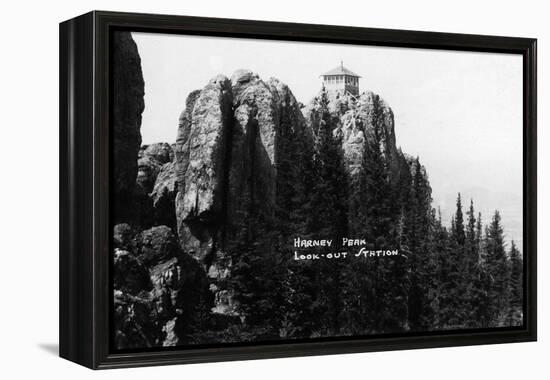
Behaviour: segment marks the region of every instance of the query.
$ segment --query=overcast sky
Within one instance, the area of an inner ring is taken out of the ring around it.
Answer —
[[[214,76],[221,73],[229,77],[237,69],[246,68],[258,73],[263,78],[275,77],[288,84],[298,100],[307,104],[318,92],[321,85],[319,75],[335,67],[343,60],[346,67],[362,76],[359,90],[371,90],[384,98],[394,111],[397,143],[407,153],[419,157],[427,169],[433,191],[434,206],[441,206],[443,217],[447,222],[453,211],[456,192],[461,191],[466,205],[472,196],[487,222],[495,207],[501,210],[508,240],[522,241],[522,56],[518,55],[339,45],[138,33],[133,33],[141,57],[145,86],[145,108],[141,130],[144,144],[163,141],[175,142],[179,113],[184,109],[186,96],[193,90],[202,88]]]

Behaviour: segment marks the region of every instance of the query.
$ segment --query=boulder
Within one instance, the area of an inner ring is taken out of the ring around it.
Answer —
[[[144,194],[150,194],[153,189],[156,179],[161,169],[161,164],[153,158],[149,156],[144,156],[138,159],[138,172],[136,180],[137,184],[142,190]]]
[[[125,223],[121,223],[114,226],[113,231],[113,243],[114,247],[120,249],[125,250],[129,250],[133,248],[133,239],[135,235],[135,231],[129,224]]]
[[[153,202],[154,222],[157,225],[165,225],[171,227],[176,231],[177,222],[176,217],[175,200],[178,189],[176,163],[174,162],[168,162],[162,166],[157,177],[150,196]]]
[[[138,172],[136,181],[138,186],[142,188],[144,193],[149,194],[153,191],[157,178],[164,166],[174,161],[174,153],[172,147],[167,143],[156,143],[154,144],[146,145],[142,146],[138,154]]]
[[[149,291],[151,288],[151,283],[148,270],[135,255],[128,251],[115,248],[114,252],[113,281],[113,285],[115,289],[123,291],[135,295],[140,293]]]
[[[150,157],[161,165],[171,162],[175,159],[173,148],[170,144],[163,142],[159,143],[155,143],[147,145],[143,145],[140,150],[138,156],[140,158],[146,156]]]
[[[174,234],[170,228],[166,226],[156,226],[141,232],[135,237],[136,253],[139,260],[148,268],[150,268],[160,263],[178,256],[179,254],[179,248],[177,240]]]

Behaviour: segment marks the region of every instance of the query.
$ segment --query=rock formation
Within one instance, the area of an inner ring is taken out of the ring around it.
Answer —
[[[128,210],[127,203],[128,198],[133,194],[137,173],[138,166],[136,158],[141,144],[141,136],[140,132],[141,122],[141,115],[144,109],[144,84],[141,67],[141,61],[137,47],[131,36],[130,32],[118,32],[113,35],[113,69],[112,73],[113,97],[113,106],[112,111],[114,128],[113,133],[113,172],[113,191],[115,199],[113,204],[121,206],[116,214],[121,220],[125,217],[124,212]]]
[[[174,155],[172,148],[168,143],[156,143],[154,144],[146,145],[142,146],[138,153],[138,160],[137,185],[142,188],[143,192],[146,194],[150,194],[153,190],[157,177],[162,170],[163,166],[173,161]]]
[[[239,70],[233,74],[230,80],[223,76],[214,77],[202,90],[192,92],[187,98],[185,110],[181,113],[175,150],[178,193],[176,199],[177,230],[182,248],[198,260],[204,267],[212,281],[212,289],[216,296],[215,312],[233,316],[235,307],[229,291],[220,286],[229,274],[231,260],[223,253],[237,237],[243,222],[243,211],[253,208],[259,219],[268,226],[275,210],[277,165],[276,148],[279,136],[283,133],[282,128],[293,128],[305,131],[306,125],[298,103],[287,86],[275,79],[264,82],[258,75],[246,70]],[[270,243],[265,241],[264,252],[269,255]],[[280,121],[283,114],[289,121],[284,127]]]
[[[156,178],[150,197],[153,203],[152,205],[154,214],[153,218],[156,224],[161,225],[166,225],[176,230],[175,198],[178,190],[176,170],[176,162],[168,162],[162,166]]]
[[[117,347],[122,349],[193,343],[193,331],[199,327],[219,331],[242,322],[230,283],[234,267],[233,254],[250,220],[258,224],[253,228],[271,231],[279,205],[277,192],[282,176],[289,183],[288,164],[312,154],[315,136],[316,101],[304,108],[294,97],[288,86],[274,78],[265,81],[249,70],[238,70],[229,79],[222,75],[216,76],[201,89],[189,94],[179,120],[176,144],[160,143],[141,146],[140,126],[143,107],[143,82],[137,48],[129,33],[115,33],[114,98],[114,194],[113,261],[115,333]],[[345,96],[331,99],[330,110],[337,123],[337,132],[343,134],[342,146],[350,175],[356,174],[361,162],[365,139],[371,138],[375,125],[381,131],[383,148],[393,176],[398,180],[401,171],[409,169],[403,154],[396,148],[393,112],[378,95],[368,92],[357,97]],[[274,253],[270,232],[257,242],[255,249],[267,258]]]
[[[203,322],[199,318],[202,309],[208,314],[212,300],[205,273],[197,262],[182,251],[175,236],[167,226],[154,227],[134,235],[129,225],[122,224],[114,226],[114,260],[115,330],[117,346],[121,348],[132,348],[182,344],[188,342],[192,327]]]
[[[231,166],[229,172],[229,184],[228,188],[226,238],[228,242],[235,240],[242,225],[242,212],[253,207],[259,218],[269,224],[273,214],[275,199],[275,180],[276,176],[275,155],[275,145],[280,126],[280,120],[279,115],[280,109],[278,92],[271,86],[260,79],[257,74],[244,70],[239,70],[232,75],[231,80],[233,91],[234,124],[231,139]]]
[[[174,153],[173,148],[169,143],[161,142],[142,146],[138,154],[138,158],[146,156],[152,158],[161,165],[174,161]]]
[[[143,146],[138,153],[138,172],[136,182],[137,186],[134,192],[135,202],[139,202],[140,208],[146,210],[146,215],[140,213],[138,218],[141,226],[145,228],[153,226],[165,225],[175,229],[176,227],[176,221],[174,209],[175,199],[177,192],[175,156],[172,146],[167,143],[157,143]]]
[[[242,202],[252,202],[261,206],[267,220],[274,207],[276,168],[275,148],[277,137],[280,132],[280,117],[282,112],[290,112],[296,128],[306,128],[298,104],[287,87],[274,78],[265,83],[254,73],[240,69],[229,80],[221,75],[211,80],[204,89],[191,93],[187,100],[185,109],[181,114],[176,145],[176,166],[178,189],[176,201],[176,212],[178,220],[178,234],[183,248],[201,261],[229,240],[239,219],[238,214],[245,206]],[[284,103],[285,97],[290,104]]]
[[[181,114],[176,143],[176,168],[178,188],[176,199],[176,212],[179,238],[183,249],[198,259],[202,261],[218,241],[219,225],[223,215],[223,199],[226,188],[227,143],[231,133],[232,119],[232,98],[230,82],[225,76],[218,76],[213,79],[199,92],[193,92],[188,96],[186,108]]]
[[[366,91],[356,97],[349,95],[340,95],[331,97],[329,105],[330,112],[337,121],[337,130],[342,133],[342,146],[347,166],[351,175],[355,175],[360,168],[364,147],[365,139],[372,138],[376,125],[381,134],[381,149],[388,162],[393,181],[397,181],[403,170],[409,170],[403,155],[397,147],[394,126],[394,118],[393,111],[380,96],[370,91]],[[312,133],[317,133],[312,129],[315,122],[317,107],[317,97],[308,106],[303,109],[304,116]]]
[[[166,143],[151,144],[141,147],[141,114],[144,108],[144,85],[138,51],[130,33],[118,32],[114,34],[113,77],[113,123],[114,127],[113,138],[113,211],[113,257],[114,329],[116,348],[125,349],[185,344],[193,339],[190,334],[193,328],[207,322],[201,315],[210,313],[213,298],[204,269],[181,248],[175,233],[176,222],[174,201],[177,192],[176,175],[173,147]]]

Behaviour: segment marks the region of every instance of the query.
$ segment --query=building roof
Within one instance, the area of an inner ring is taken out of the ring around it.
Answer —
[[[359,77],[362,77],[343,66],[342,62],[340,65],[329,71],[321,75],[323,76],[342,75],[346,75],[361,78]]]

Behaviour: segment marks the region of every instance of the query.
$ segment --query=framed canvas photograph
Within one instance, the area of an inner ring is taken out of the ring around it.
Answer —
[[[91,368],[108,368],[530,341],[536,340],[536,39],[420,32],[349,27],[94,11],[60,24],[60,356]]]

